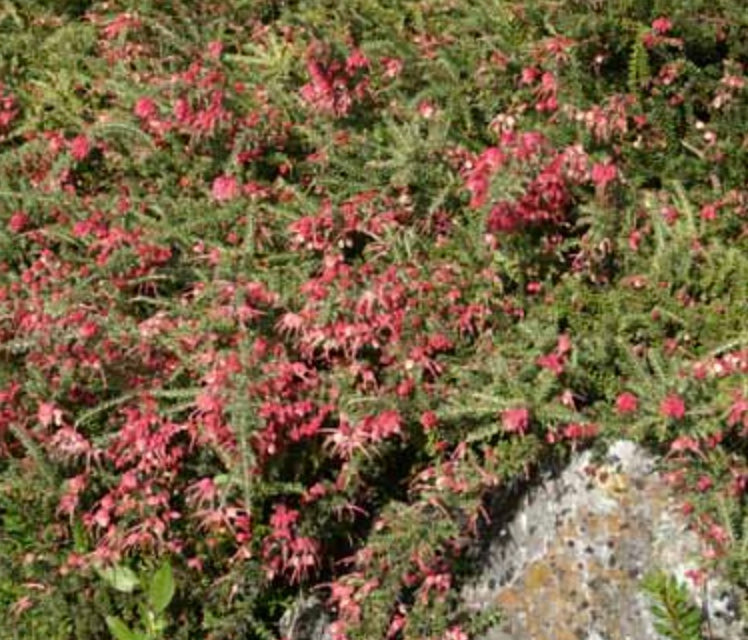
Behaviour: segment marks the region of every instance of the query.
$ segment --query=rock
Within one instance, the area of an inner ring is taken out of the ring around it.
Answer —
[[[696,568],[701,544],[677,509],[677,501],[655,471],[655,460],[633,442],[619,441],[610,447],[602,464],[594,463],[589,451],[575,457],[564,471],[521,500],[515,515],[489,546],[488,559],[477,580],[462,592],[467,604],[479,610],[497,604],[502,612],[501,622],[484,636],[483,640],[661,640],[654,630],[649,601],[641,589],[641,579],[651,570],[662,570],[688,585],[693,601],[705,611],[712,640],[739,640],[746,637],[737,616],[729,585],[715,577],[696,590],[686,576],[687,570]]]
[[[279,623],[281,637],[285,640],[331,640],[327,627],[331,622],[321,600],[313,596],[298,598],[295,603],[286,610]]]

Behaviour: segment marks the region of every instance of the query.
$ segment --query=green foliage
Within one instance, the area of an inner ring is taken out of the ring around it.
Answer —
[[[643,589],[653,601],[651,612],[655,619],[654,625],[657,632],[665,638],[672,640],[702,640],[702,618],[700,610],[690,600],[687,588],[674,577],[663,573],[653,573],[646,576],[642,584]]]
[[[127,625],[118,618],[113,616],[107,616],[106,621],[110,631],[115,640],[145,640],[146,636],[142,633],[131,631]]]
[[[139,580],[136,574],[128,566],[116,565],[98,570],[98,572],[102,579],[104,579],[111,587],[117,591],[125,593],[132,593],[139,584]]]
[[[649,55],[642,39],[645,32],[643,29],[637,33],[631,45],[631,52],[628,63],[628,89],[631,94],[638,95],[643,87],[647,85],[651,78],[651,72],[649,62]]]
[[[519,492],[537,470],[554,466],[595,439],[635,438],[663,455],[683,477],[696,510],[725,531],[715,562],[748,594],[745,417],[741,412],[748,305],[746,86],[748,16],[739,0],[546,0],[425,3],[419,0],[350,0],[110,2],[0,0],[0,611],[13,622],[0,628],[0,639],[275,638],[279,616],[300,592],[319,591],[351,640],[376,640],[402,622],[394,640],[448,639],[454,627],[479,635],[483,622],[459,604],[459,589],[475,569],[464,556],[496,487]],[[673,638],[693,638],[694,612],[673,580],[657,575],[647,582],[661,627]],[[521,224],[488,228],[500,205],[508,205]],[[674,394],[685,404],[680,418],[662,408]],[[635,411],[615,404],[624,392],[637,396]],[[504,164],[480,174],[499,150]]]
[[[146,596],[145,600],[139,603],[141,618],[142,631],[136,630],[130,627],[117,616],[107,615],[106,620],[107,627],[115,640],[155,640],[164,636],[167,625],[167,619],[164,613],[174,597],[175,587],[171,566],[168,562],[163,564],[153,575],[148,583]],[[126,567],[113,567],[99,572],[102,576],[115,590],[126,593],[132,592],[140,582],[135,574]]]
[[[156,572],[153,577],[149,586],[148,598],[150,608],[154,613],[159,614],[163,612],[169,604],[174,596],[175,588],[171,565],[165,562]]]

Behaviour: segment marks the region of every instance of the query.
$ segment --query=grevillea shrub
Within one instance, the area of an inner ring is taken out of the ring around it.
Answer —
[[[748,18],[738,0],[414,2],[373,0],[269,2],[211,1],[159,3],[115,1],[83,3],[11,3],[0,14],[0,606],[0,638],[108,638],[114,616],[130,629],[142,628],[138,608],[157,567],[171,565],[176,590],[162,616],[167,638],[275,638],[284,609],[300,594],[317,594],[329,609],[334,639],[464,640],[487,622],[462,609],[458,598],[496,492],[514,491],[573,450],[626,436],[655,449],[704,542],[704,573],[720,565],[746,590],[748,410],[746,316],[748,302],[747,81]]]

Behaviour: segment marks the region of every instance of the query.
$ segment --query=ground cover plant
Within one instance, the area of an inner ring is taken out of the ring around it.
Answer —
[[[461,608],[458,595],[493,492],[514,490],[576,449],[632,437],[662,455],[664,470],[704,541],[704,573],[719,565],[742,591],[748,590],[748,328],[748,90],[748,17],[740,0],[477,1],[349,0],[4,1],[0,6],[0,594],[0,638],[277,638],[281,613],[300,595],[317,593],[331,612],[333,638],[466,640],[485,622]]]

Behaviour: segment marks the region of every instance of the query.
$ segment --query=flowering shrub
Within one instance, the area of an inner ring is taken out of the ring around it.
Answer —
[[[0,605],[23,637],[107,638],[113,616],[129,629],[139,627],[138,599],[100,576],[149,574],[168,560],[176,587],[162,631],[171,638],[277,638],[279,617],[300,590],[319,592],[331,613],[333,638],[452,639],[470,638],[486,622],[461,609],[458,595],[495,491],[512,491],[573,450],[623,436],[641,440],[661,454],[705,543],[705,562],[728,566],[738,587],[748,588],[745,565],[748,411],[745,344],[748,150],[740,125],[748,117],[746,19],[739,2],[623,2],[613,9],[595,2],[439,3],[328,2],[173,2],[170,7],[116,0],[47,8],[32,2],[0,18],[0,227]]]

